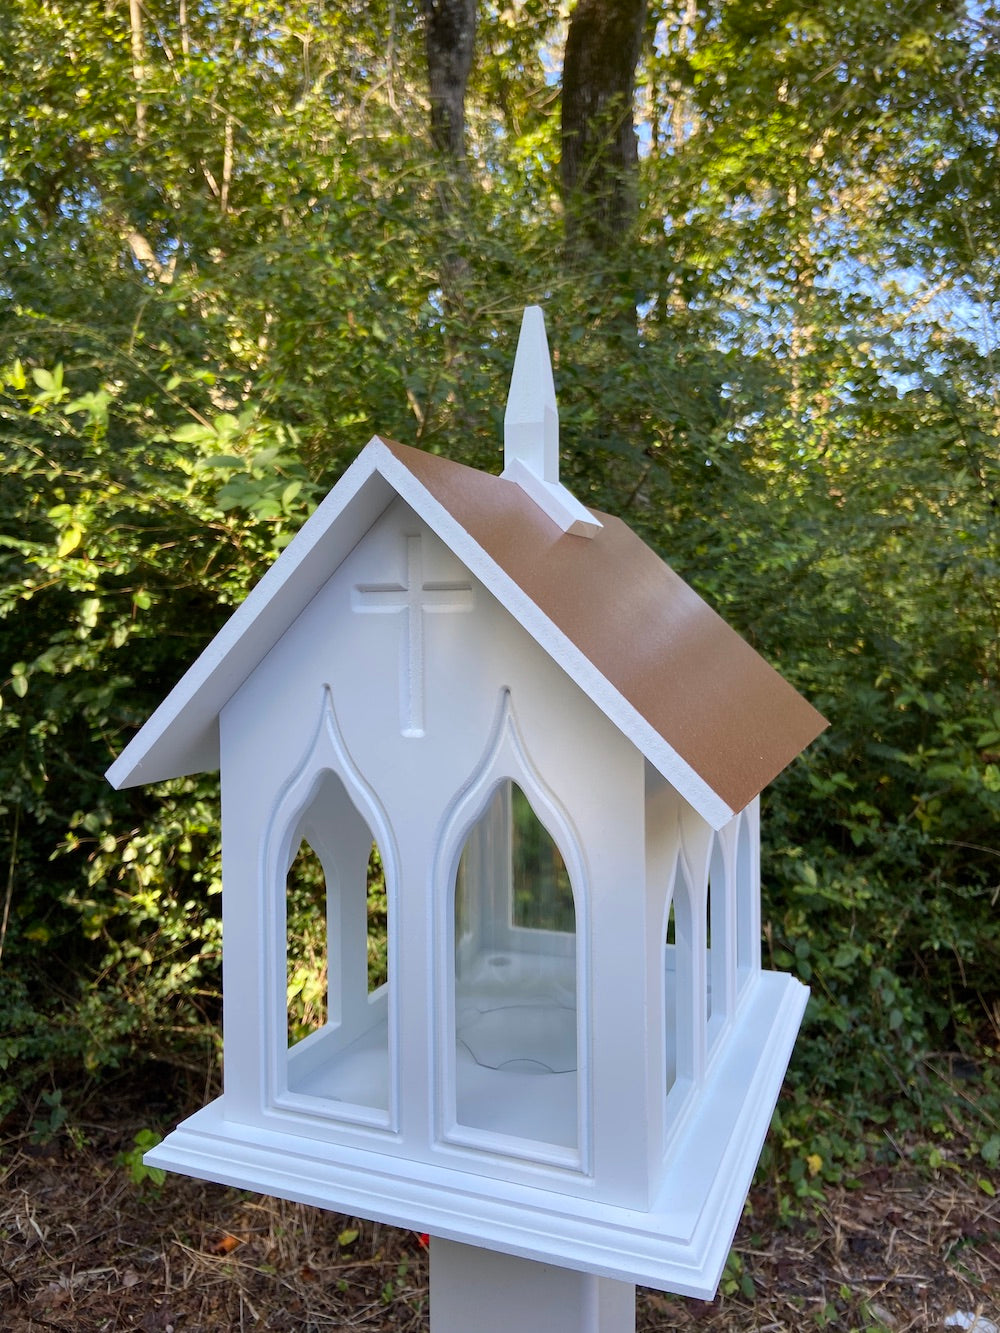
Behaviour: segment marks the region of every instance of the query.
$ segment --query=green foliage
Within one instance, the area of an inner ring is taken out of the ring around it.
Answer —
[[[756,1294],[756,1287],[750,1274],[745,1271],[745,1266],[739,1253],[735,1250],[731,1250],[727,1258],[719,1286],[720,1293],[724,1296],[740,1296],[749,1301],[754,1301]]]
[[[0,376],[0,428],[3,432],[0,616],[6,671],[0,667],[3,801],[12,831],[4,856],[10,887],[4,951],[19,961],[5,1015],[5,1040],[30,1058],[20,1068],[28,1080],[39,1059],[60,1065],[73,1060],[94,1071],[116,1066],[129,1051],[181,1053],[212,1040],[205,1020],[217,1011],[219,855],[215,779],[187,779],[161,787],[155,800],[116,797],[101,775],[118,747],[113,737],[136,723],[203,640],[204,626],[220,624],[226,607],[242,598],[260,564],[279,550],[305,515],[312,491],[295,454],[294,436],[252,408],[165,429],[138,404],[124,403],[107,387],[72,399],[60,368],[27,376],[18,361]],[[46,999],[32,1002],[55,1026],[43,1041],[25,994],[29,988]],[[249,482],[234,499],[232,479],[244,472]]]
[[[556,359],[564,479],[583,500],[624,517],[831,718],[831,729],[766,794],[766,961],[798,972],[814,993],[764,1170],[780,1170],[790,1207],[884,1145],[886,1129],[927,1138],[989,1183],[1000,1133],[1000,847],[1000,414],[997,377],[996,5],[791,5],[652,6],[642,67],[638,233],[606,259],[567,258],[558,188],[557,5],[485,6],[469,104],[469,171],[453,180],[423,142],[422,36],[413,5],[282,6],[144,4],[140,60],[124,13],[92,0],[12,1],[0,16],[0,298],[0,1070],[0,1115],[29,1088],[57,1089],[80,1068],[97,1077],[148,1054],[200,1067],[217,1039],[219,953],[217,788],[210,776],[117,795],[101,774],[375,430],[494,471],[520,306],[544,301]],[[314,868],[290,888],[290,920],[301,947],[289,977],[293,1034],[309,1030],[326,1004]],[[371,985],[385,977],[385,886],[375,860],[369,878]]]
[[[158,1132],[144,1128],[135,1134],[132,1147],[118,1155],[116,1163],[124,1167],[132,1184],[139,1187],[151,1187],[156,1191],[162,1186],[166,1178],[166,1172],[161,1168],[147,1165],[143,1160],[144,1154],[158,1144],[162,1137]]]
[[[388,981],[388,898],[383,864],[378,846],[373,843],[367,874],[368,958],[368,984],[370,993]]]
[[[510,783],[512,907],[514,924],[520,927],[571,932],[576,932],[576,920],[572,886],[561,854],[551,836],[538,818],[518,784]]]
[[[286,897],[287,971],[286,992],[289,1046],[300,1040],[327,1022],[329,978],[327,960],[327,884],[322,865],[317,855],[307,843],[302,843],[289,872]],[[368,929],[367,948],[368,987],[371,993],[388,980],[388,900],[381,855],[377,844],[373,843],[367,868],[366,885]]]
[[[61,1091],[57,1089],[53,1092],[41,1092],[41,1106],[32,1123],[31,1138],[32,1143],[43,1145],[49,1144],[59,1133],[67,1122],[68,1110],[63,1104]]]

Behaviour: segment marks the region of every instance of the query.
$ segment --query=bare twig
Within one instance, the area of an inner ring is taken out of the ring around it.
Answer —
[[[21,805],[19,801],[15,807],[13,825],[3,912],[0,924],[0,962],[1,964],[8,927],[14,884],[14,879],[18,853],[19,831],[21,812]]]

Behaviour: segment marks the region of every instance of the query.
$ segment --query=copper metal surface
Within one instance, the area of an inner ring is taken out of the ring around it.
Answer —
[[[594,510],[604,527],[592,538],[564,534],[516,484],[413,448],[383,440],[393,454],[620,693],[733,810],[740,810],[823,730],[827,722],[762,657],[621,521]]]

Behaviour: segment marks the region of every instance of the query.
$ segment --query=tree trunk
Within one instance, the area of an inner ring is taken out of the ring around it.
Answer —
[[[472,62],[476,25],[476,0],[423,0],[425,35],[431,109],[431,137],[435,147],[456,164],[463,163],[465,155],[465,95]]]
[[[143,85],[145,77],[145,43],[142,24],[142,14],[140,0],[129,0],[130,39],[133,81],[135,86],[135,107],[136,139],[139,145],[144,145],[146,136],[146,109],[143,97]]]
[[[636,174],[638,157],[634,120],[635,73],[644,29],[646,0],[578,0],[571,15],[564,56],[562,87],[562,183],[567,211],[567,236],[572,251],[585,245],[608,254],[626,236],[637,216]]]

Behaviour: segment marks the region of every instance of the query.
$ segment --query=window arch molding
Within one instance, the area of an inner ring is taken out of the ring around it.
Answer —
[[[759,835],[759,797],[740,813],[733,855],[733,874],[736,896],[737,932],[736,947],[737,981],[738,992],[742,995],[749,987],[760,970],[760,945],[761,931],[760,908]]]
[[[704,983],[704,901],[695,889],[696,881],[684,849],[679,847],[674,861],[664,907],[660,938],[663,942],[662,1000],[667,1048],[667,1077],[664,1088],[666,1116],[671,1129],[677,1125],[690,1095],[703,1073],[705,1028],[703,1006]],[[667,944],[672,919],[674,930],[674,943]]]
[[[262,839],[260,864],[263,915],[262,930],[266,959],[264,1009],[265,1104],[275,1108],[394,1129],[398,1126],[398,1073],[396,1023],[397,930],[398,857],[389,819],[351,757],[338,722],[331,689],[325,685],[317,723],[301,761],[277,797]],[[365,858],[373,840],[378,846],[383,864],[388,905],[388,1105],[385,1111],[294,1093],[288,1088],[288,1051],[286,1037],[286,877],[303,838],[307,839],[321,861],[329,890],[331,880],[341,894],[348,876],[338,835],[337,822],[341,836],[353,834],[367,844]],[[319,808],[325,796],[328,806],[326,813]]]
[[[575,937],[577,1079],[577,1120],[576,1147],[571,1149],[540,1143],[530,1145],[519,1139],[509,1147],[515,1155],[559,1166],[587,1170],[590,1156],[589,1000],[588,911],[588,879],[583,846],[571,817],[538,770],[528,752],[508,689],[502,691],[491,735],[481,760],[442,819],[432,874],[435,905],[435,946],[434,963],[438,1019],[435,1037],[435,1135],[438,1141],[503,1152],[497,1136],[472,1130],[458,1123],[456,1083],[456,1024],[455,903],[459,864],[469,836],[487,811],[498,788],[507,781],[517,785],[564,860],[572,892],[576,926]]]
[[[707,1011],[708,1029],[707,1034],[708,1052],[712,1053],[726,1025],[733,1016],[737,986],[736,967],[736,946],[737,924],[733,832],[732,828],[715,832],[711,840],[707,882],[708,908]]]

